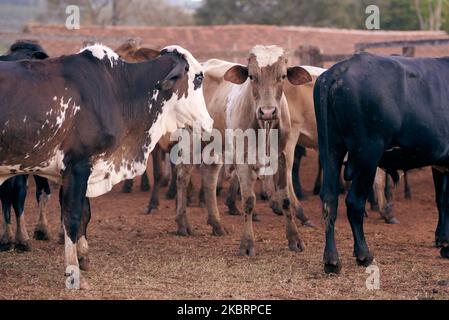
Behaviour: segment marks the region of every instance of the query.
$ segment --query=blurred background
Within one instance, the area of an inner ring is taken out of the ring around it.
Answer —
[[[130,38],[136,38],[145,46],[157,48],[176,43],[186,47],[201,59],[213,57],[241,61],[249,49],[256,44],[276,44],[290,50],[295,59],[311,62],[315,59],[304,57],[304,50],[307,54],[316,49],[322,56],[317,63],[326,66],[354,52],[360,43],[374,42],[422,40],[447,38],[449,27],[449,0],[236,0],[0,0],[0,52],[6,51],[10,43],[19,38],[33,39],[39,41],[51,55],[69,54],[78,51],[84,41],[94,41],[106,44],[114,48]],[[425,55],[436,56],[447,55],[449,45],[429,43],[414,47],[410,55]],[[69,30],[65,28],[66,6],[76,4],[81,10],[81,30]],[[368,16],[365,12],[367,5],[378,5],[380,12],[380,30],[372,31],[366,30],[365,23]],[[377,47],[370,50],[388,54],[403,54],[407,45],[394,47]]]

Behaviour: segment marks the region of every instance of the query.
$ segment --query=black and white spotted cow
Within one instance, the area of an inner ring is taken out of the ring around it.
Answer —
[[[167,47],[160,52],[160,56],[150,62],[128,63],[120,59],[114,51],[107,47],[97,44],[86,48],[77,54],[41,61],[23,61],[0,64],[0,132],[4,132],[0,144],[0,183],[17,174],[37,174],[62,184],[61,200],[65,241],[65,271],[78,268],[79,261],[86,258],[88,249],[86,231],[90,216],[89,202],[86,197],[97,197],[110,191],[115,184],[141,174],[145,171],[149,155],[160,138],[166,133],[197,122],[206,130],[212,130],[213,121],[207,112],[201,88],[202,67],[188,51],[178,46]],[[79,288],[87,288],[89,284],[80,276]],[[21,90],[17,91],[17,83],[21,83]]]

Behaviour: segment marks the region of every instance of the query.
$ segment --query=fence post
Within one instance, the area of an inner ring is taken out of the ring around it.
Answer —
[[[319,67],[323,67],[322,54],[322,52],[320,48],[314,46],[302,45],[298,48],[297,53],[297,55],[299,59],[299,63],[302,65],[307,65]]]
[[[402,55],[405,57],[415,57],[415,47],[411,46],[407,46],[402,48]]]

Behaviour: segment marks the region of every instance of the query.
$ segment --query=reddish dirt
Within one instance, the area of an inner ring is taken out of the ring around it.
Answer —
[[[56,188],[49,206],[49,217],[53,239],[48,242],[32,241],[33,251],[28,253],[0,252],[0,299],[449,299],[449,260],[442,259],[434,245],[434,233],[437,217],[430,169],[415,172],[410,175],[413,197],[412,201],[403,200],[402,187],[396,191],[395,212],[402,224],[393,226],[384,224],[377,213],[371,211],[365,223],[366,236],[380,270],[381,290],[367,291],[365,284],[368,275],[365,269],[357,266],[352,255],[352,236],[342,204],[336,229],[338,247],[344,267],[340,275],[324,275],[322,266],[323,240],[323,228],[319,198],[310,194],[316,169],[316,153],[310,152],[304,164],[302,175],[308,198],[302,205],[318,229],[300,227],[300,232],[307,246],[304,253],[293,253],[288,250],[284,232],[284,219],[274,215],[264,202],[259,201],[257,205],[262,221],[255,224],[256,242],[256,258],[242,258],[236,256],[243,218],[227,216],[223,196],[219,199],[219,208],[230,235],[219,238],[211,235],[211,230],[206,224],[206,210],[192,206],[188,212],[195,235],[184,239],[175,235],[175,202],[162,199],[159,211],[151,215],[144,214],[149,197],[148,193],[121,194],[119,185],[109,194],[92,200],[93,217],[89,230],[91,271],[83,273],[93,288],[89,291],[71,291],[64,289],[63,264],[63,246],[57,244],[56,238],[59,226],[59,211]],[[30,181],[29,197],[25,205],[30,235],[37,220],[37,208],[32,195],[34,187]]]

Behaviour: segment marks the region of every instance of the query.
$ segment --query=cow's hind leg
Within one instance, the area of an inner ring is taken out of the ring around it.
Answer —
[[[191,176],[194,166],[189,164],[180,164],[176,166],[176,175],[171,178],[177,180],[177,186],[176,199],[176,216],[177,230],[177,234],[181,236],[188,236],[192,234],[192,231],[188,221],[186,212],[187,208],[188,186],[190,182]]]
[[[297,227],[295,223],[295,217],[296,211],[292,215],[291,200],[294,196],[295,197],[294,193],[288,187],[288,179],[291,178],[290,170],[288,170],[287,164],[287,160],[285,152],[282,152],[280,155],[278,165],[279,166],[276,184],[277,188],[277,198],[282,200],[282,210],[285,217],[286,227],[286,235],[288,242],[288,246],[291,251],[295,251],[299,252],[304,250],[305,246],[299,235]]]
[[[36,198],[39,208],[39,219],[34,231],[34,239],[38,240],[49,241],[50,237],[48,229],[47,210],[47,203],[49,199],[50,193],[50,187],[47,179],[35,175],[34,177],[36,188]]]
[[[253,213],[255,206],[256,202],[256,198],[254,190],[254,185],[257,178],[256,174],[252,168],[248,165],[237,165],[236,170],[240,185],[242,202],[244,214],[244,227],[242,235],[238,254],[242,256],[255,256],[254,244],[255,238],[254,239],[253,222],[252,224],[253,217]]]
[[[208,214],[208,218],[207,223],[212,227],[213,235],[218,236],[222,236],[226,235],[226,231],[222,225],[218,208],[217,203],[217,194],[216,189],[217,187],[218,177],[220,173],[222,165],[216,164],[210,165],[201,165],[202,179],[202,184],[204,192],[205,199],[205,203],[207,208]]]
[[[17,224],[15,240],[15,249],[19,251],[31,251],[31,247],[30,238],[27,231],[25,218],[24,213],[24,206],[27,193],[27,183],[28,175],[22,175],[16,177],[14,183],[13,200],[12,204],[16,215],[16,222]]]
[[[354,255],[359,265],[368,267],[373,260],[373,255],[370,251],[366,242],[363,228],[363,224],[365,215],[365,207],[368,196],[374,182],[377,168],[377,162],[383,153],[381,147],[377,148],[375,142],[372,142],[370,146],[365,150],[359,151],[356,154],[349,152],[349,165],[353,173],[353,178],[351,187],[346,198],[347,214],[352,230],[354,241]]]
[[[153,165],[153,178],[154,176],[153,188],[149,204],[147,211],[148,214],[152,213],[153,210],[157,210],[159,206],[159,191],[162,178],[162,163],[161,157],[162,151],[159,146],[156,146],[152,153]]]
[[[171,178],[167,193],[166,194],[166,199],[172,200],[176,198],[177,194],[177,174],[176,169],[177,171],[177,166],[170,162],[171,164],[171,169],[172,175],[171,173]]]
[[[133,179],[128,179],[126,180],[125,180],[122,186],[121,192],[124,193],[130,193],[132,192],[133,184]]]
[[[393,211],[393,203],[389,200],[390,198],[386,196],[387,182],[389,178],[385,172],[379,168],[378,168],[376,173],[374,185],[374,192],[375,192],[378,204],[378,207],[381,218],[383,218],[387,224],[398,224],[399,220],[394,216]]]
[[[90,267],[90,261],[88,255],[88,248],[89,250],[87,239],[87,228],[91,218],[91,214],[90,201],[86,196],[83,203],[83,209],[79,234],[77,245],[77,250],[78,256],[79,266],[81,270],[88,271]]]
[[[140,191],[142,192],[146,192],[150,191],[151,187],[150,186],[149,178],[146,170],[142,176],[141,175]]]
[[[229,187],[227,199],[226,197],[226,204],[228,208],[228,213],[233,216],[237,216],[242,214],[241,213],[239,209],[238,209],[236,205],[236,201],[239,191],[240,186],[239,183],[238,178],[235,172],[232,175]]]
[[[71,277],[74,273],[80,276],[71,284],[66,284],[68,289],[88,289],[89,285],[79,273],[80,267],[78,259],[78,239],[83,237],[83,212],[85,207],[86,191],[91,168],[88,159],[80,159],[76,160],[68,161],[67,166],[63,174],[62,206],[63,214],[63,222],[65,245],[65,273],[67,277]]]
[[[405,199],[410,200],[412,199],[412,194],[411,189],[408,178],[408,174],[405,170],[404,175],[404,195]]]
[[[3,232],[0,239],[0,251],[9,251],[14,249],[14,236],[12,228],[11,214],[12,206],[12,187],[14,178],[11,178],[6,181],[0,186],[0,197],[2,205],[2,210]]]
[[[292,172],[293,185],[296,197],[300,200],[304,200],[305,198],[302,187],[300,177],[300,170],[301,162],[302,158],[306,156],[306,150],[303,146],[297,145],[295,149],[295,154]]]

